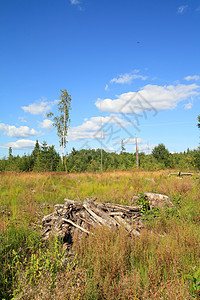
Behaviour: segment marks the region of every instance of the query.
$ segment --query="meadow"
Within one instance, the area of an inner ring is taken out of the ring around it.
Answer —
[[[199,299],[200,278],[200,179],[196,176],[187,178],[169,177],[167,170],[151,172],[139,171],[123,171],[96,173],[26,173],[0,172],[0,299]],[[73,242],[74,259],[63,265],[65,255],[61,241],[54,237],[48,242],[41,242],[41,221],[40,214],[48,214],[54,210],[54,204],[64,204],[64,198],[81,201],[97,196],[99,202],[110,202],[131,205],[133,197],[144,192],[160,193],[169,196],[174,205],[172,208],[156,209],[147,212],[142,219],[145,225],[139,237],[130,237],[126,231],[122,228],[117,231],[103,227],[94,229],[94,235],[77,237]]]

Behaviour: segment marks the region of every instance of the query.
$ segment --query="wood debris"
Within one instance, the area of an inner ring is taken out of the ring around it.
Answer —
[[[170,176],[185,177],[193,176],[196,174],[194,173],[190,173],[192,172],[187,173],[179,172],[173,172],[175,173],[171,173],[167,175]]]
[[[111,228],[118,228],[122,226],[131,234],[129,235],[139,236],[141,228],[143,228],[143,224],[141,218],[143,214],[141,211],[142,205],[131,206],[127,206],[118,204],[108,203],[98,203],[94,201],[98,198],[88,199],[86,198],[83,202],[73,201],[74,200],[65,199],[65,204],[57,204],[54,206],[55,210],[50,214],[42,218],[42,223],[43,227],[42,238],[44,240],[48,240],[51,234],[55,235],[63,239],[63,242],[68,245],[72,244],[73,238],[75,234],[92,234],[92,228],[99,226],[105,226]]]
[[[75,235],[89,234],[93,234],[93,228],[97,226],[104,226],[115,229],[123,226],[131,236],[139,236],[141,230],[144,226],[141,219],[143,215],[142,210],[143,205],[135,205],[129,206],[111,203],[96,203],[97,197],[90,199],[86,198],[83,202],[73,201],[75,200],[64,199],[66,204],[56,204],[54,207],[54,212],[48,215],[42,217],[42,228],[43,226],[42,239],[47,241],[52,234],[62,239],[68,250],[70,249]],[[151,209],[155,207],[164,207],[173,205],[169,197],[160,194],[144,193],[147,196]],[[134,196],[138,199],[139,197]]]

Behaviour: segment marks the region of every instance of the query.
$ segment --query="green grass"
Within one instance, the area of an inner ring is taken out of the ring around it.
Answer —
[[[117,172],[70,174],[39,173],[0,173],[0,299],[11,299],[16,296],[20,299],[198,299],[199,296],[197,290],[191,288],[191,279],[200,266],[200,184],[198,179],[192,178],[181,179],[168,177],[168,171],[150,172],[133,171],[125,172]],[[86,198],[97,196],[99,201],[118,203],[130,205],[134,196],[146,192],[162,193],[170,197],[175,207],[164,210],[159,209],[147,212],[143,219],[146,225],[139,238],[132,238],[122,229],[117,231],[106,228],[96,228],[93,235],[83,236],[81,240],[77,237],[74,241],[75,260],[72,264],[62,265],[64,255],[62,245],[56,238],[47,243],[42,243],[40,239],[40,228],[36,212],[47,214],[53,211],[53,205],[57,203],[64,203],[64,198],[82,201]]]

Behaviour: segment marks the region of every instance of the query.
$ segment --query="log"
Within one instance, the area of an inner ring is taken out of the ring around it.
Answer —
[[[104,204],[99,203],[96,205],[102,209],[105,209],[115,211],[120,211],[130,213],[136,212],[140,212],[142,208],[142,205],[132,206],[127,206],[118,204],[108,203],[102,203]]]
[[[170,206],[173,206],[173,204],[168,196],[160,194],[150,193],[144,193],[147,197],[150,204],[151,209],[153,207],[162,207],[166,204]]]
[[[136,230],[132,228],[132,226],[126,222],[123,218],[119,216],[115,216],[115,218],[118,222],[120,225],[124,226],[125,229],[134,235],[139,236],[140,236],[140,235],[139,231]]]
[[[94,219],[94,220],[100,224],[105,225],[107,225],[104,219],[103,219],[94,213],[91,209],[88,203],[86,202],[82,204],[84,205],[83,206],[87,211]]]
[[[64,218],[62,218],[62,220],[70,224],[84,232],[90,234],[94,234],[92,233],[78,225],[72,221],[68,219]]]
[[[54,207],[54,212],[46,216],[41,215],[42,222],[43,228],[43,233],[42,235],[43,239],[48,239],[51,233],[54,234],[58,234],[60,238],[65,239],[65,235],[63,238],[63,234],[62,225],[67,226],[71,236],[72,240],[77,231],[83,232],[89,234],[93,234],[87,229],[91,228],[88,226],[99,226],[103,225],[112,228],[123,226],[129,233],[135,236],[139,236],[142,227],[140,224],[143,213],[141,211],[143,205],[136,205],[138,206],[131,205],[127,206],[119,204],[109,203],[99,203],[95,202],[97,198],[97,197],[90,199],[86,199],[82,202],[76,201],[68,199],[65,199],[65,204],[56,204]],[[166,201],[170,204],[170,200],[167,196],[158,194],[146,193],[151,206],[153,206],[155,201],[155,205],[165,204]]]
[[[121,216],[125,215],[124,214],[123,212],[117,211],[115,212],[110,212],[109,215],[112,216],[118,216],[116,215]]]
[[[181,173],[180,177],[181,176],[193,176],[195,174],[193,173]]]
[[[65,203],[65,207],[67,205],[71,205],[69,204],[77,206],[79,205],[82,206],[82,202],[77,201],[68,199],[64,199]]]
[[[95,214],[103,219],[105,223],[105,225],[108,225],[109,227],[113,225],[116,226],[117,224],[113,218],[112,218],[106,213],[101,209],[98,208],[97,205],[92,202],[88,201],[88,199],[85,199],[84,202],[84,204],[87,204],[87,207],[95,213]]]
[[[189,173],[175,172],[176,173],[171,173],[167,175],[170,176],[175,175],[178,176],[192,176],[195,174],[190,172]]]

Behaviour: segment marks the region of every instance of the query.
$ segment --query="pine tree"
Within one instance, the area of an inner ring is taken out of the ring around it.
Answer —
[[[40,146],[38,140],[36,140],[36,142],[34,150],[32,152],[33,161],[34,165],[33,170],[34,171],[38,172],[41,171],[42,168],[41,163],[41,151]]]
[[[49,158],[48,147],[46,141],[43,141],[42,145],[41,146],[41,151],[40,156],[42,171],[48,171],[49,169]]]

